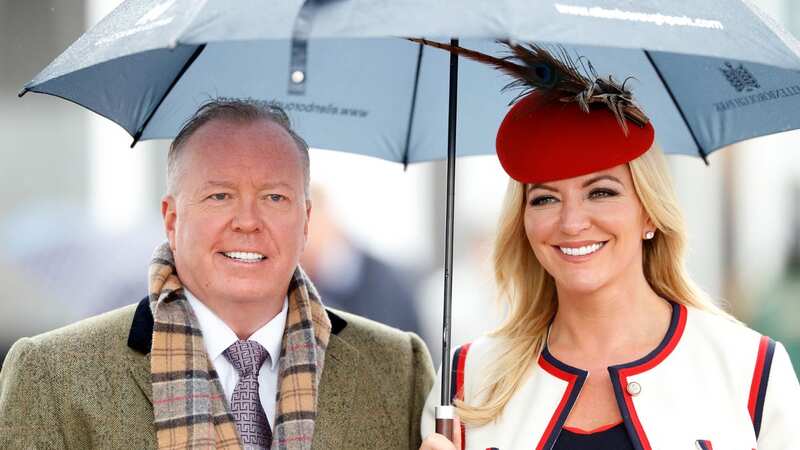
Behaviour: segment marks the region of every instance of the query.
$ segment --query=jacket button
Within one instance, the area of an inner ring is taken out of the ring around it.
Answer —
[[[633,382],[629,382],[626,389],[628,394],[632,396],[637,396],[641,391],[641,385],[634,381]]]

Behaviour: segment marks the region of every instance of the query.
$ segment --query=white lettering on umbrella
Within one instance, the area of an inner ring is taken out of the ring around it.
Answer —
[[[158,4],[152,8],[139,19],[135,24],[135,26],[140,26],[158,20],[175,2],[175,0],[168,0],[168,1]]]
[[[568,15],[630,21],[635,22],[650,23],[661,26],[665,25],[674,26],[680,26],[704,28],[723,30],[724,26],[720,21],[695,18],[684,16],[672,16],[668,15],[628,11],[617,9],[608,9],[600,7],[592,7],[569,5],[555,3],[554,5],[558,13]]]

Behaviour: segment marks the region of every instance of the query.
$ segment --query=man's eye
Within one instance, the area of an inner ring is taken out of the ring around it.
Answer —
[[[211,194],[208,198],[213,200],[220,201],[225,200],[230,196],[226,193],[213,193],[215,194]]]
[[[274,202],[279,202],[285,200],[286,198],[285,196],[278,194],[270,194],[266,197],[270,200]]]
[[[613,197],[619,194],[615,191],[610,189],[594,189],[596,190],[591,191],[589,195],[590,198],[600,198]]]
[[[558,200],[555,197],[548,195],[544,196],[540,196],[534,198],[530,200],[530,205],[533,206],[540,206],[554,203]]]

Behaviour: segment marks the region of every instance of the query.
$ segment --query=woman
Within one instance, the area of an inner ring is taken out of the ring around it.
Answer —
[[[507,59],[491,63],[523,79],[530,88],[512,107],[497,133],[497,152],[502,165],[511,177],[495,245],[495,276],[509,313],[501,329],[455,350],[453,394],[463,428],[457,440],[465,449],[800,449],[799,417],[800,387],[784,346],[743,326],[717,306],[693,284],[684,269],[685,229],[661,151],[653,145],[654,131],[646,116],[634,105],[629,92],[609,79],[579,73],[570,61],[558,61],[538,47],[509,46],[519,63],[516,70]],[[433,408],[438,404],[439,386],[433,387],[422,421],[423,450],[456,448],[433,431]]]

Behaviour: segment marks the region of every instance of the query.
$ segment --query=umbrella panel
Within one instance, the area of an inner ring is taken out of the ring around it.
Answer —
[[[184,121],[202,103],[213,97],[252,97],[275,102],[286,108],[301,134],[315,147],[347,151],[397,162],[412,162],[438,160],[446,158],[449,55],[437,49],[424,48],[420,59],[418,45],[400,39],[330,40],[310,41],[305,95],[288,94],[289,41],[255,41],[209,44],[168,94],[144,131],[143,139],[169,138],[175,135]],[[636,78],[628,83],[660,132],[659,141],[667,151],[698,155],[698,148],[658,75],[642,51],[593,47],[571,47],[568,51],[575,56],[584,55],[594,62],[598,74],[610,73],[619,81],[630,75]],[[500,93],[509,78],[482,64],[462,59],[460,63],[458,103],[459,107],[458,156],[494,154],[494,134],[516,92]],[[495,42],[484,40],[465,40],[461,46],[496,54],[500,48]],[[413,94],[417,97],[411,114]]]
[[[113,121],[126,130],[130,135],[134,135],[141,125],[145,123],[151,112],[158,107],[160,100],[168,90],[174,78],[191,57],[197,47],[181,46],[174,49],[156,49],[108,61],[80,69],[76,72],[50,79],[29,89],[30,91],[45,93],[69,100]],[[129,98],[128,93],[136,93],[134,98]]]
[[[282,104],[313,147],[346,151],[403,163],[444,159],[447,140],[448,53],[426,47],[420,56],[418,45],[401,39],[378,39],[322,39],[309,42],[306,90],[304,95],[288,94],[290,41],[260,40],[208,44],[204,48],[188,46],[148,51],[112,60],[43,82],[31,89],[67,98],[115,121],[133,135],[144,126],[142,139],[171,138],[196,108],[211,97],[253,97]],[[618,80],[634,77],[626,83],[657,129],[657,141],[667,153],[702,155],[747,138],[800,128],[800,72],[733,60],[603,47],[567,47],[568,53],[590,59],[599,75],[611,74]],[[509,78],[482,64],[461,59],[459,77],[458,156],[494,153],[494,134],[515,92],[499,93]],[[462,40],[462,46],[497,55],[499,46],[488,40]]]

